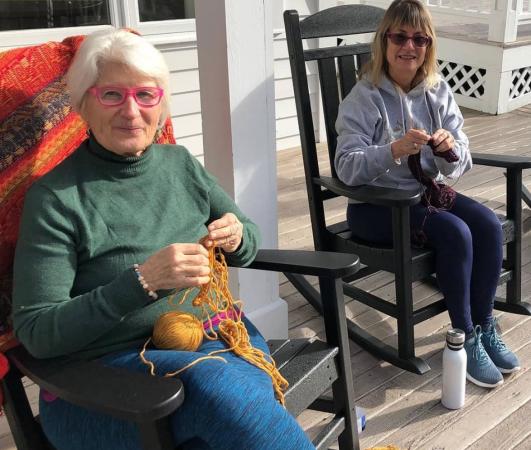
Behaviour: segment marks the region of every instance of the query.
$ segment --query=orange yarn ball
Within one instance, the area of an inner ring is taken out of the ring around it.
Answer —
[[[202,342],[203,336],[203,325],[198,318],[191,314],[175,311],[171,311],[161,315],[155,324],[153,332],[152,340],[155,346],[160,349],[170,349],[177,350],[194,351],[198,349]]]

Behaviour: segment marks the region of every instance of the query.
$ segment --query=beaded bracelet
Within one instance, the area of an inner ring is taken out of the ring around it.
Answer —
[[[150,290],[148,285],[141,273],[139,269],[139,265],[135,263],[133,266],[135,272],[138,280],[142,287],[146,292],[153,300],[157,300],[159,298],[158,297],[157,293],[152,290]]]

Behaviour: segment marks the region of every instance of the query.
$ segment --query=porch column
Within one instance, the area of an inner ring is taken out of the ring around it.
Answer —
[[[521,12],[522,8],[521,1],[516,1],[517,9],[513,8],[513,0],[496,0],[493,5],[489,20],[488,40],[491,41],[506,43],[515,41],[517,37],[518,19],[518,12]]]
[[[277,205],[274,94],[272,13],[270,0],[196,0],[195,5],[199,71],[205,163],[206,168],[217,177],[220,184],[235,200],[244,213],[258,225],[262,234],[262,248],[277,248]],[[244,311],[266,337],[287,337],[287,304],[278,296],[278,275],[270,273],[242,269],[231,272],[233,296],[244,301]]]

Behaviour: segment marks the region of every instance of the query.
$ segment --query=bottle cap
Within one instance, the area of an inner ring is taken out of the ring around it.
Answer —
[[[463,346],[465,339],[465,334],[463,330],[456,328],[452,328],[447,331],[446,338],[447,343],[450,347],[459,348]]]

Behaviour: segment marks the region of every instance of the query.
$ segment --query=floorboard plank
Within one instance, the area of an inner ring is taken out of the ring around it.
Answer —
[[[485,401],[487,396],[492,396],[499,389],[490,391],[467,382],[466,404],[463,409],[455,411],[449,411],[440,404],[440,396],[442,361],[442,345],[439,349],[429,360],[432,370],[427,374],[420,377],[405,372],[395,379],[392,384],[387,384],[381,388],[387,393],[386,401],[382,408],[375,412],[375,418],[369,416],[367,429],[368,433],[363,443],[367,446],[386,443],[396,444],[404,448],[436,448],[459,449],[466,447],[460,445],[454,446],[450,445],[442,446],[432,445],[431,440],[442,434],[442,440],[451,426],[453,434],[455,424],[467,418],[474,419],[474,405]],[[524,350],[519,352],[520,357],[529,358],[531,349],[528,343],[531,327],[531,319],[507,314],[502,321],[504,329],[509,330],[503,333],[505,341],[516,350],[520,350],[522,338],[526,341]],[[528,369],[523,369],[519,375],[507,377],[505,386],[511,383],[513,379],[524,373]],[[489,430],[482,425],[478,427],[484,433]],[[458,436],[469,434],[464,429]],[[376,428],[373,432],[372,426]],[[376,424],[372,425],[375,420]]]
[[[512,448],[515,443],[520,443],[526,439],[531,449],[531,429],[529,422],[531,415],[531,402],[528,401],[498,424],[488,432],[482,436],[471,445],[467,447],[467,450],[506,449]]]

